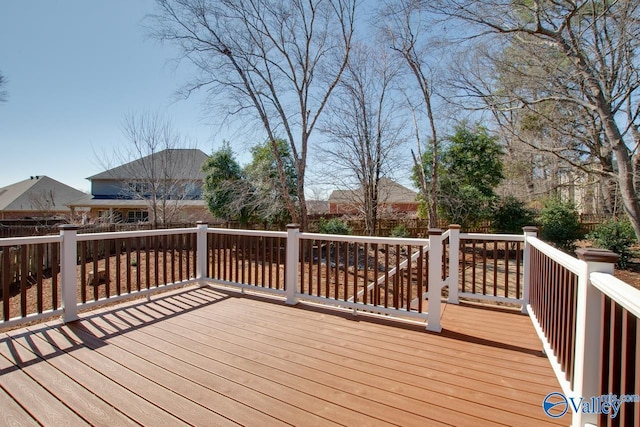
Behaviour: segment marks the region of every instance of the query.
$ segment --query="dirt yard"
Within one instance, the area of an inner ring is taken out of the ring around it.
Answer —
[[[614,276],[623,281],[636,288],[640,290],[640,263],[634,263],[636,262],[628,264],[626,269],[623,270],[617,269],[614,272]]]

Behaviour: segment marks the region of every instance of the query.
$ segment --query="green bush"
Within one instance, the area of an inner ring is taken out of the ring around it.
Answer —
[[[390,233],[390,237],[405,238],[411,237],[410,236],[410,234],[405,225],[401,224],[392,229]]]
[[[627,220],[617,220],[613,219],[603,223],[598,226],[590,233],[586,237],[593,242],[594,247],[597,247],[611,250],[620,256],[618,263],[618,267],[625,269],[628,262],[635,254],[631,247],[638,242],[632,224]]]
[[[525,206],[525,203],[511,196],[501,199],[495,206],[492,216],[492,226],[495,232],[500,233],[522,233],[524,227],[535,225],[535,212]]]
[[[575,242],[583,237],[578,213],[572,203],[566,203],[556,199],[549,199],[545,203],[537,220],[541,226],[540,238],[544,240],[553,243],[560,249],[569,252],[575,250]]]
[[[438,198],[438,212],[441,218],[451,224],[460,224],[463,230],[467,230],[474,229],[491,217],[492,207],[495,197],[485,195],[477,188],[472,185],[458,185],[454,183],[442,184],[443,191]]]
[[[333,219],[327,220],[324,218],[320,218],[319,223],[319,233],[324,234],[351,235],[352,231],[351,228],[347,226],[347,224],[342,221],[338,219]]]

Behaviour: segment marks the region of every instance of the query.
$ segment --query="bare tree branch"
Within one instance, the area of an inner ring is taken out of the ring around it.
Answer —
[[[264,0],[249,0],[241,2],[230,0],[211,1],[197,0],[157,0],[161,12],[154,17],[153,33],[161,39],[173,42],[182,48],[183,55],[199,67],[200,76],[191,83],[189,90],[206,89],[211,96],[211,102],[227,112],[239,113],[248,119],[259,122],[272,144],[282,188],[287,188],[285,166],[278,148],[277,140],[284,137],[288,143],[297,173],[297,200],[292,199],[287,190],[283,195],[292,219],[306,227],[305,176],[310,137],[347,64],[354,30],[356,0],[290,0],[275,2]]]

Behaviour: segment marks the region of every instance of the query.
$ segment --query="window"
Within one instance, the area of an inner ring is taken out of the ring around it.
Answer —
[[[134,211],[128,211],[127,220],[128,223],[145,222],[149,221],[148,220],[148,212],[145,210],[138,210]]]
[[[146,182],[130,182],[126,185],[128,185],[128,189],[131,193],[136,194],[146,194],[150,193],[151,189],[151,184]]]

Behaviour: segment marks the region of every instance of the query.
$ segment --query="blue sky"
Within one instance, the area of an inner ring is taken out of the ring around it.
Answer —
[[[111,152],[126,141],[122,133],[122,122],[126,114],[159,111],[171,119],[176,130],[197,142],[197,147],[208,153],[220,146],[223,138],[218,127],[208,125],[202,109],[202,98],[176,99],[175,92],[192,72],[187,64],[175,65],[176,50],[147,36],[140,21],[155,9],[153,0],[0,0],[0,70],[7,80],[8,102],[0,103],[0,187],[26,179],[32,175],[45,175],[86,192],[91,185],[85,178],[104,170],[98,156]]]

